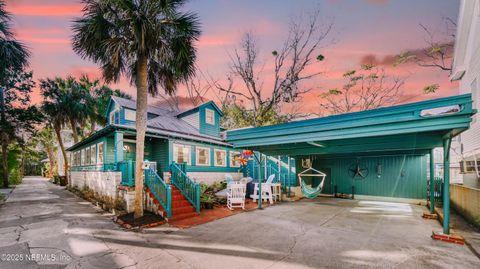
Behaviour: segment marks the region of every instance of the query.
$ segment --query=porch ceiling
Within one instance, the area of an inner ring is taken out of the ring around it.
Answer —
[[[227,131],[227,141],[235,147],[252,149],[273,155],[330,154],[339,154],[378,151],[414,151],[425,150],[441,146],[443,139],[457,135],[468,128],[473,114],[471,95],[467,94],[421,102],[360,112],[339,115],[270,126]],[[457,105],[461,108],[459,112],[443,114],[432,116],[422,116],[422,112],[445,108]]]

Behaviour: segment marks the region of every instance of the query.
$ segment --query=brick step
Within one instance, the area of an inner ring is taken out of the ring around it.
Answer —
[[[183,195],[179,194],[180,195],[172,195],[172,202],[175,201],[185,201],[183,200],[187,201],[187,200]]]
[[[185,219],[197,216],[198,215],[194,212],[192,213],[185,213],[181,214],[173,215],[172,216],[169,220],[170,221],[176,221]]]
[[[191,206],[186,206],[182,207],[172,208],[172,216],[174,216],[186,213],[197,212],[194,210],[196,209]]]
[[[190,202],[186,200],[182,200],[178,201],[172,201],[172,208],[182,207],[187,206],[191,206]]]

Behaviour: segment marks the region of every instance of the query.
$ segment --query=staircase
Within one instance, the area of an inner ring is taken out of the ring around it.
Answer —
[[[180,220],[196,216],[197,214],[195,209],[185,197],[181,193],[174,185],[171,185],[172,190],[171,203],[172,211],[172,215],[169,219],[165,210],[155,196],[150,190],[149,188],[145,188],[146,198],[146,208],[154,213],[162,216],[168,221],[173,221]]]

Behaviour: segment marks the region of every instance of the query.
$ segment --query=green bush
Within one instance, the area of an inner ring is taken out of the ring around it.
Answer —
[[[12,169],[12,170],[9,175],[9,185],[17,185],[21,184],[23,176],[20,171],[19,169]]]

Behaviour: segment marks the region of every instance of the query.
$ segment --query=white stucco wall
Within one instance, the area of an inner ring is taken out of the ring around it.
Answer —
[[[72,186],[76,186],[77,188],[81,189],[86,186],[99,194],[106,195],[115,199],[117,195],[117,185],[119,185],[121,181],[121,172],[111,172],[89,171],[76,171],[71,173],[71,180]]]

